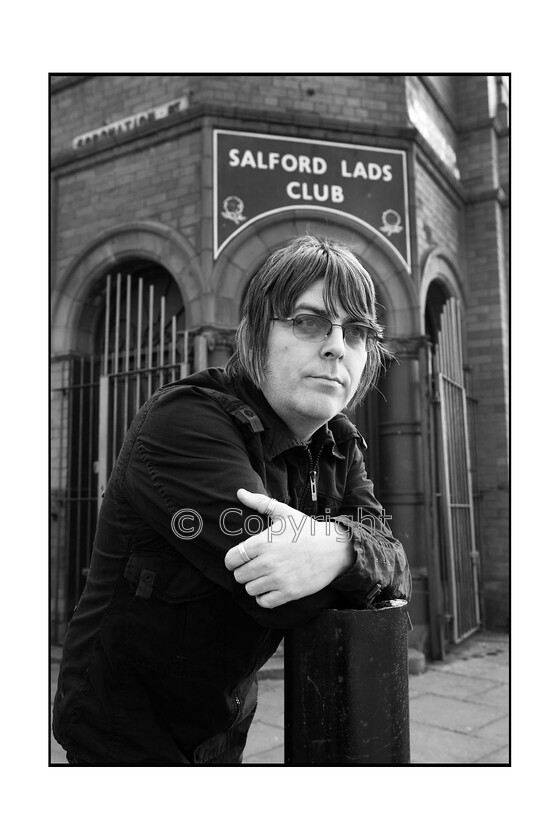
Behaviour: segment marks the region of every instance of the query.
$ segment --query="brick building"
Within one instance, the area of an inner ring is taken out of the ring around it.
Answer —
[[[386,76],[52,75],[51,80],[52,171],[51,590],[53,637],[60,639],[85,579],[99,498],[130,419],[141,402],[162,383],[229,358],[246,281],[274,249],[307,230],[350,243],[376,282],[387,341],[397,360],[353,417],[368,441],[369,470],[394,531],[406,546],[414,577],[412,642],[435,657],[482,625],[501,629],[509,624],[508,301],[509,79],[505,76]]]

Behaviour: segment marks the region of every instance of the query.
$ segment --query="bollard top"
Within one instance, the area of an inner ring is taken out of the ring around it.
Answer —
[[[377,602],[372,605],[372,609],[377,611],[392,608],[400,608],[404,607],[408,605],[408,601],[405,599],[390,599],[386,600]]]

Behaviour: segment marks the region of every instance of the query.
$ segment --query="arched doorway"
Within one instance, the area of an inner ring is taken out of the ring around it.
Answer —
[[[139,408],[155,390],[168,382],[186,375],[189,361],[189,346],[183,297],[172,273],[155,261],[144,257],[132,256],[115,262],[108,271],[99,271],[92,281],[76,322],[75,342],[85,352],[68,354],[55,358],[52,395],[53,417],[53,496],[51,507],[53,526],[51,530],[53,619],[55,637],[60,637],[85,584],[101,496],[131,421]]]
[[[100,359],[100,430],[98,467],[99,481],[99,496],[103,493],[106,482],[124,439],[127,430],[138,409],[153,392],[168,382],[186,375],[188,367],[188,335],[185,329],[185,310],[178,287],[170,273],[158,263],[139,259],[133,259],[117,265],[111,273],[100,279],[93,293],[103,299],[94,336],[96,356]]]
[[[432,581],[433,602],[431,606],[432,618],[439,637],[435,645],[442,656],[447,644],[460,642],[480,627],[480,575],[476,531],[475,489],[476,485],[475,450],[472,439],[474,403],[469,386],[468,368],[465,363],[463,332],[465,319],[461,301],[450,284],[439,275],[428,284],[425,302],[425,329],[429,339],[429,371],[431,390],[431,458],[434,566],[431,572],[438,578]]]

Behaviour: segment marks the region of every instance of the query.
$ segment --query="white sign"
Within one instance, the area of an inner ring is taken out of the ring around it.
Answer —
[[[451,171],[456,179],[460,180],[460,172],[458,166],[456,152],[416,98],[411,96],[407,101],[408,113],[409,117],[413,123],[441,160]]]

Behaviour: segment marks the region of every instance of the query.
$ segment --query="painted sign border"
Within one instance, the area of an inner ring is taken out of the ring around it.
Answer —
[[[235,237],[258,220],[286,210],[301,209],[314,209],[322,212],[355,220],[387,245],[410,273],[411,267],[410,223],[409,212],[407,150],[335,142],[290,136],[221,129],[213,129],[213,248],[214,260]],[[407,222],[406,247],[406,260],[398,249],[382,233],[359,217],[344,211],[308,203],[279,206],[253,217],[234,231],[218,247],[218,135],[258,138],[269,140],[279,140],[284,142],[303,143],[315,145],[365,151],[369,152],[377,151],[402,157],[405,213]]]

